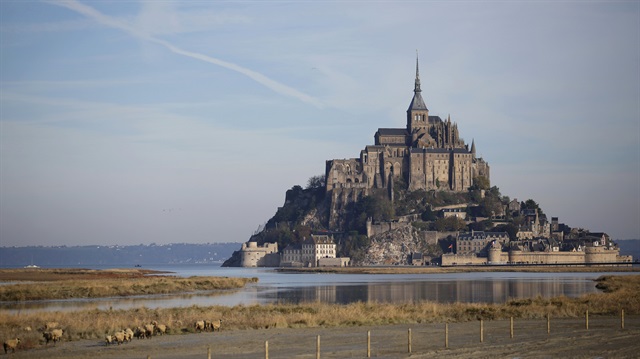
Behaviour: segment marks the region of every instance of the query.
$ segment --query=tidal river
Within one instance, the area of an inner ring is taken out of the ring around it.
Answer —
[[[624,275],[624,273],[525,273],[503,272],[452,273],[434,274],[337,274],[303,273],[278,273],[271,269],[225,268],[206,265],[151,266],[147,269],[170,271],[179,276],[206,276],[257,277],[259,281],[240,290],[182,295],[144,296],[117,298],[74,300],[37,301],[14,303],[0,303],[0,310],[6,310],[10,312],[61,311],[85,309],[125,309],[142,307],[155,308],[220,305],[226,306],[277,303],[324,302],[328,303],[373,302],[404,303],[422,301],[431,301],[443,303],[459,302],[488,303],[501,303],[511,298],[548,297],[563,296],[574,297],[597,291],[594,280],[601,275],[612,274]]]

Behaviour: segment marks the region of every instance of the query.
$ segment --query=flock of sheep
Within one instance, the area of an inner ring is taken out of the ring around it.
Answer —
[[[150,338],[155,335],[162,335],[166,334],[169,328],[165,324],[161,324],[156,321],[152,321],[151,323],[141,326],[136,327],[135,330],[128,328],[116,332],[105,337],[106,345],[115,344],[119,345],[125,343],[130,342],[134,337],[140,339]],[[43,337],[47,344],[52,341],[54,345],[61,340],[64,332],[59,326],[57,322],[50,322],[45,324],[43,328],[39,329],[43,332]],[[209,321],[205,320],[201,320],[194,323],[194,329],[196,332],[209,331],[221,331],[222,320]],[[3,346],[6,355],[10,350],[14,353],[20,344],[20,338],[5,340]]]
[[[154,321],[149,324],[137,327],[135,330],[128,328],[118,331],[111,335],[107,335],[105,338],[106,345],[115,344],[119,345],[124,343],[129,342],[135,337],[139,339],[151,338],[151,336],[156,335],[163,335],[167,332],[168,328],[165,324],[160,324],[156,321]]]
[[[56,322],[47,322],[41,330],[43,332],[43,336],[47,345],[51,340],[55,344],[62,339],[62,336],[64,332],[63,329],[59,328],[59,324]],[[15,338],[7,340],[3,343],[3,347],[6,355],[10,349],[14,353],[20,343],[20,338]],[[27,332],[31,330],[31,328],[26,328]]]
[[[222,320],[218,319],[219,320],[211,321],[201,320],[195,322],[194,327],[195,331],[199,332],[206,331],[220,331],[222,322]]]

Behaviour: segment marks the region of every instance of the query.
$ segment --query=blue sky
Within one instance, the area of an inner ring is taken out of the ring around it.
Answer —
[[[423,96],[432,115],[451,116],[467,143],[474,139],[479,153],[491,164],[492,183],[513,199],[535,199],[547,214],[571,226],[607,232],[617,239],[640,238],[640,6],[636,1],[581,2],[431,1],[266,1],[216,2],[194,1],[0,1],[0,245],[61,245],[244,241],[283,204],[286,189],[324,172],[327,159],[357,157],[379,127],[404,127],[413,88],[416,49],[419,53]]]

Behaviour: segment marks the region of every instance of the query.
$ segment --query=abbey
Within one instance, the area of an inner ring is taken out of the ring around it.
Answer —
[[[395,179],[401,179],[409,190],[444,190],[460,192],[467,191],[478,177],[490,178],[489,165],[481,158],[476,157],[475,144],[472,140],[471,148],[460,138],[457,124],[451,122],[450,115],[445,121],[438,116],[431,116],[421,93],[418,61],[416,58],[416,73],[413,97],[407,111],[407,128],[379,128],[374,137],[375,143],[367,146],[361,152],[359,158],[327,160],[326,165],[326,172],[325,176],[327,192],[331,194],[332,210],[331,217],[342,207],[340,203],[346,204],[368,194],[370,189],[379,188],[388,189],[391,195]]]

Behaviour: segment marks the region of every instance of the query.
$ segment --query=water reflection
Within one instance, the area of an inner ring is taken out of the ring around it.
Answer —
[[[285,274],[269,272],[259,272],[260,281],[240,290],[183,295],[143,296],[123,298],[111,298],[79,300],[40,301],[11,303],[0,303],[0,311],[19,312],[50,311],[70,311],[82,309],[127,309],[144,307],[157,308],[221,305],[230,306],[241,304],[248,305],[254,304],[319,302],[344,304],[355,302],[405,303],[424,301],[444,303],[460,302],[483,303],[501,303],[511,298],[553,297],[562,295],[570,297],[575,297],[587,293],[597,292],[594,280],[600,274],[578,273],[543,273],[537,274],[519,273],[515,274],[497,273],[486,274],[476,273],[467,273],[432,275],[377,275]]]
[[[594,281],[581,279],[571,280],[564,278],[553,278],[546,280],[536,280],[520,279],[471,281],[467,280],[388,283],[382,283],[347,285],[337,285],[289,288],[263,294],[268,302],[289,303],[316,302],[338,303],[343,304],[354,302],[407,303],[423,301],[429,301],[443,303],[465,302],[472,303],[502,303],[511,298],[530,298],[540,296],[547,298],[561,296],[576,297],[580,295],[597,291]]]

